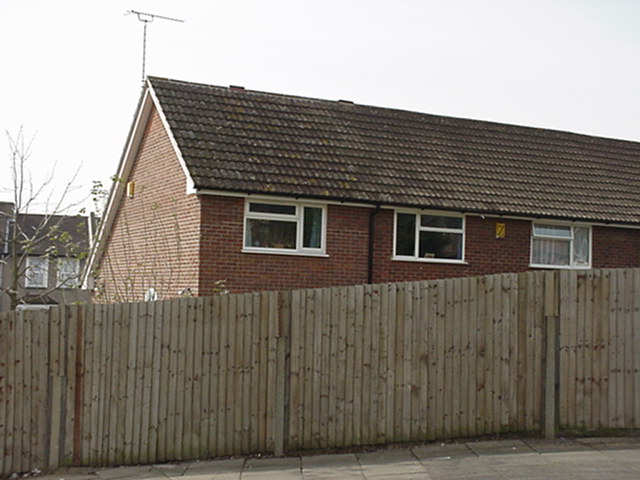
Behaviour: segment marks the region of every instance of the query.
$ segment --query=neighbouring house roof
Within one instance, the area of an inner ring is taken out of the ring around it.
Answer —
[[[90,244],[91,229],[89,223],[92,219],[86,216],[74,215],[53,215],[22,213],[14,214],[13,209],[13,204],[3,203],[7,208],[0,213],[0,224],[1,242],[0,255],[9,255],[8,237],[13,231],[17,232],[18,238],[23,248],[20,253],[25,253],[36,256],[50,253],[54,256],[76,256],[84,254],[89,250]],[[13,224],[14,219],[17,225]]]
[[[55,256],[76,256],[81,253],[86,253],[90,246],[90,236],[89,217],[77,215],[54,215],[32,214],[18,214],[17,219],[20,231],[26,238],[38,240],[33,244],[28,246],[29,254],[38,255],[43,255],[53,248]]]
[[[147,84],[164,119],[195,189],[275,195],[495,214],[634,224],[640,223],[640,143],[543,129],[448,117],[334,101],[305,98],[206,85],[151,77]]]

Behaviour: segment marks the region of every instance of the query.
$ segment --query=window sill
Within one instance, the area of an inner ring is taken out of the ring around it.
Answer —
[[[541,269],[564,270],[589,270],[593,267],[589,266],[576,266],[554,265],[532,264],[528,266],[533,269]]]
[[[464,266],[468,265],[468,262],[461,260],[451,260],[445,259],[427,258],[405,257],[394,256],[392,259],[394,261],[401,261],[423,263],[448,264],[455,265],[460,265]]]
[[[319,253],[307,252],[293,251],[273,249],[250,249],[244,248],[240,251],[243,253],[256,254],[279,255],[291,256],[306,257],[328,258],[330,256],[325,253]]]

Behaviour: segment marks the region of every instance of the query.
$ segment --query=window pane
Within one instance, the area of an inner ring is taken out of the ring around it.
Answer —
[[[424,258],[455,259],[462,259],[462,235],[454,233],[439,233],[424,231],[420,231],[420,248],[419,257]]]
[[[590,262],[589,253],[589,229],[584,227],[574,227],[573,264],[575,266],[589,266]]]
[[[534,238],[532,244],[532,263],[536,264],[545,265],[568,266],[570,258],[570,242],[561,240],[544,239]]]
[[[266,203],[255,203],[251,202],[249,207],[251,212],[270,213],[279,214],[296,215],[296,207],[292,205],[264,204]]]
[[[546,225],[536,224],[534,227],[534,235],[549,236],[557,237],[562,238],[571,238],[571,227],[567,226],[550,225]]]
[[[296,222],[267,220],[252,219],[248,219],[246,232],[245,247],[277,248],[286,249],[296,249]]]
[[[396,232],[396,255],[407,256],[415,256],[415,245],[416,223],[416,215],[412,214],[397,213]]]
[[[462,229],[462,225],[463,219],[459,217],[441,216],[431,215],[421,215],[421,227],[445,228],[458,229]]]
[[[321,248],[322,211],[322,208],[306,207],[304,209],[303,245],[304,248]]]
[[[48,277],[47,259],[42,257],[28,257],[27,260],[26,283],[26,287],[35,288],[47,288],[47,275]]]
[[[58,260],[57,275],[57,281],[59,286],[66,288],[73,288],[78,286],[79,282],[79,261],[75,258],[62,258]]]

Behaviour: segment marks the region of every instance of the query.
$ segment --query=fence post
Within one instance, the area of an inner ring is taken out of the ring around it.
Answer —
[[[275,407],[276,409],[274,431],[274,452],[275,456],[284,456],[285,444],[288,435],[288,424],[287,413],[289,409],[288,401],[289,395],[288,395],[290,379],[289,362],[288,364],[290,345],[291,313],[291,291],[282,291],[278,293],[277,339],[276,362],[276,391]]]
[[[560,284],[557,272],[544,272],[544,341],[545,355],[544,378],[544,403],[543,407],[544,427],[544,436],[548,439],[555,438],[557,419],[558,381],[558,362],[559,358],[558,351],[559,319],[558,304]]]

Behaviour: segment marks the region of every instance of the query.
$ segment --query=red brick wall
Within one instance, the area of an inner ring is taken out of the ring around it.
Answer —
[[[594,247],[592,251],[592,268],[616,268],[635,267],[640,266],[640,231],[629,229],[602,227],[597,226],[592,228],[592,241]]]
[[[205,295],[212,290],[214,280],[226,279],[227,287],[234,291],[315,287],[366,283],[368,274],[368,221],[372,209],[333,205],[328,207],[327,250],[328,258],[242,253],[244,199],[204,195],[202,205],[203,230],[201,250],[203,270],[200,278],[201,292]],[[390,282],[478,275],[509,272],[529,271],[531,222],[471,216],[466,216],[466,233],[465,264],[430,263],[392,260],[393,244],[393,210],[382,209],[375,216],[375,231],[374,282]],[[593,227],[593,264],[594,268],[611,267],[631,267],[640,265],[640,257],[637,244],[640,240],[640,231],[598,227]],[[505,224],[505,238],[496,238],[496,226],[498,222]]]
[[[102,294],[96,295],[96,301],[141,301],[146,291],[151,287],[155,288],[161,298],[175,297],[181,289],[190,288],[197,295],[199,223],[199,201],[195,195],[186,195],[186,179],[158,114],[154,111],[151,115],[130,176],[122,181],[135,181],[135,196],[131,199],[124,197],[110,235],[107,249],[99,267],[99,274],[96,280],[96,286]]]
[[[226,286],[232,291],[249,291],[361,284],[367,281],[368,208],[328,206],[327,245],[328,257],[319,257],[249,253],[242,253],[243,233],[244,198],[203,195],[202,200],[202,217],[201,262],[203,267],[200,276],[200,294],[206,295],[212,291],[217,280],[226,280]]]
[[[394,211],[382,209],[376,217],[375,269],[374,282],[390,282],[479,275],[497,273],[527,271],[529,263],[529,248],[530,222],[466,216],[465,255],[465,264],[452,264],[432,262],[402,261],[392,260],[393,246],[393,223]],[[496,238],[496,225],[498,221],[506,225],[506,234],[504,238]]]

